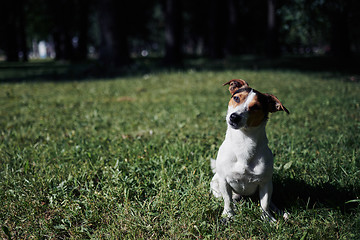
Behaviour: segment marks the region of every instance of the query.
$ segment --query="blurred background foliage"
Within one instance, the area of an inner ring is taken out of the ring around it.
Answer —
[[[214,59],[222,59],[230,56],[249,55],[265,56],[271,58],[283,55],[321,55],[345,58],[356,55],[360,52],[360,2],[355,0],[262,0],[247,1],[243,0],[199,0],[195,1],[183,0],[141,0],[127,1],[105,0],[61,0],[57,1],[37,0],[18,0],[14,1],[3,1],[0,11],[0,59],[10,61],[26,61],[37,58],[51,58],[57,61],[83,61],[89,59],[95,59],[105,66],[126,66],[135,58],[161,58],[163,64],[171,66],[182,66],[184,57],[204,57]]]

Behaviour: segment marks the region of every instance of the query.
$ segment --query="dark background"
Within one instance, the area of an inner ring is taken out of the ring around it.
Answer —
[[[135,59],[156,59],[164,66],[183,66],[186,59],[204,58],[209,59],[224,59],[236,56],[260,56],[264,59],[278,59],[285,56],[323,56],[337,60],[342,63],[350,62],[354,65],[360,50],[360,2],[356,0],[250,0],[137,0],[125,1],[115,0],[14,0],[10,1],[2,1],[0,9],[0,59],[11,62],[26,61],[38,58],[37,47],[40,40],[47,43],[47,57],[56,61],[83,62],[89,59],[106,68],[114,68],[132,65]]]

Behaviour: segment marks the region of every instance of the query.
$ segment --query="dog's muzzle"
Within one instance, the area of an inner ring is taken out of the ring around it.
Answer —
[[[229,123],[234,129],[238,129],[244,126],[245,124],[245,117],[244,113],[238,114],[240,113],[232,113],[229,117]]]

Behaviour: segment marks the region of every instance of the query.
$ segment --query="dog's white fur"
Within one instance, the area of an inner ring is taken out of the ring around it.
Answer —
[[[273,221],[275,220],[270,212],[270,205],[273,211],[279,211],[271,202],[271,198],[273,189],[272,181],[273,167],[273,155],[268,146],[268,140],[266,135],[265,128],[267,121],[267,114],[259,126],[249,127],[246,124],[249,113],[249,105],[257,94],[262,94],[249,89],[246,99],[241,103],[235,106],[229,104],[226,119],[228,124],[225,139],[219,149],[216,160],[211,160],[211,165],[214,175],[210,184],[211,189],[215,197],[222,197],[224,201],[224,206],[223,215],[229,218],[233,216],[234,212],[231,200],[239,195],[244,196],[248,196],[253,194],[259,189],[260,202],[264,217]],[[243,86],[248,87],[247,82],[240,80],[244,82],[230,82],[230,92],[232,93]],[[242,119],[237,124],[235,128],[231,121],[230,116],[234,113],[239,115],[242,114]],[[278,110],[287,110],[280,102],[276,103],[281,105],[277,106]]]

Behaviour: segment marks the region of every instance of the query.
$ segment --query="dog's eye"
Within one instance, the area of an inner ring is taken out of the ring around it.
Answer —
[[[239,103],[240,102],[240,98],[238,96],[234,96],[233,98],[235,102]]]

